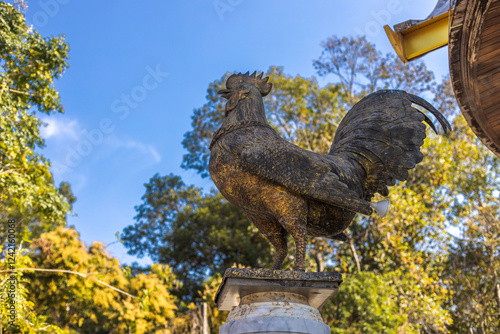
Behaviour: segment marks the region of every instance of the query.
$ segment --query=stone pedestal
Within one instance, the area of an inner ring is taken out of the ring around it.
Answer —
[[[318,310],[337,290],[342,281],[341,274],[334,272],[310,273],[291,271],[256,269],[242,269],[233,268],[227,269],[215,298],[219,311],[231,311],[225,323],[220,329],[219,334],[276,334],[280,333],[305,334],[330,334],[330,328],[324,323]]]

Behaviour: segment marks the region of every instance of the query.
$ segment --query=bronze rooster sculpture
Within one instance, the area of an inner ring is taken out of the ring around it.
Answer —
[[[244,211],[247,216],[274,247],[275,253],[272,269],[280,268],[288,252],[286,235],[291,234],[296,244],[296,252],[294,270],[305,271],[305,255],[308,235],[345,241],[346,236],[343,232],[350,224],[356,213],[368,215],[372,213],[371,200],[375,192],[387,197],[389,187],[408,178],[408,171],[424,158],[420,150],[426,136],[426,121],[436,133],[436,127],[425,114],[412,107],[412,103],[422,106],[433,114],[446,132],[451,130],[449,123],[432,105],[417,96],[396,90],[382,90],[366,96],[347,113],[338,127],[329,153],[325,155],[305,150],[281,138],[266,120],[263,98],[271,91],[272,85],[255,72],[251,74],[234,74],[227,79],[226,88],[217,92],[228,100],[225,107],[226,117],[221,127],[214,133],[210,146],[209,170],[214,183],[227,200]]]

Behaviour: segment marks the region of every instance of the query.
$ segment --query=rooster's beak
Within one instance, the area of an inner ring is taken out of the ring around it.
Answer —
[[[231,95],[233,92],[233,90],[231,89],[222,89],[217,92],[217,94],[220,94],[223,98],[228,99],[229,99]]]

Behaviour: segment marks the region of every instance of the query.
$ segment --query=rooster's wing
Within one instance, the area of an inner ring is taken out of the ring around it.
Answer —
[[[373,212],[368,202],[360,199],[360,195],[348,188],[346,184],[340,181],[339,176],[332,172],[329,157],[303,149],[287,141],[276,135],[266,135],[257,138],[244,148],[240,156],[242,167],[249,172],[285,187],[291,191],[327,204],[368,215]]]

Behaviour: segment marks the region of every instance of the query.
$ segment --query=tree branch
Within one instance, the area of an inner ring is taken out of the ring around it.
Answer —
[[[444,231],[445,233],[460,241],[469,242],[484,243],[479,241],[478,240],[474,240],[462,238],[456,236],[452,234],[445,230]]]
[[[324,268],[323,260],[322,255],[320,252],[321,251],[316,251],[314,255],[314,258],[317,265],[317,271],[319,272],[323,272]]]
[[[135,298],[139,298],[124,291],[110,285],[104,282],[89,276],[91,274],[85,274],[78,272],[68,270],[52,269],[30,268],[17,268],[13,270],[4,270],[0,271],[0,273],[10,273],[18,271],[27,271],[27,270],[31,271],[50,272],[67,273],[76,275],[81,276],[81,277],[90,279],[113,290],[130,297]]]
[[[9,88],[9,91],[20,94],[28,95],[29,96],[33,96],[33,94],[17,90]]]
[[[0,175],[13,173],[14,172],[17,170],[21,170],[21,168],[13,168],[15,169],[11,169],[0,171]],[[17,174],[19,174],[18,172]]]
[[[361,270],[360,263],[358,258],[357,253],[355,249],[354,244],[352,240],[353,239],[349,237],[349,245],[354,259],[356,264],[357,270],[359,273]]]
[[[497,283],[496,286],[496,299],[499,311],[500,309],[500,283]]]

